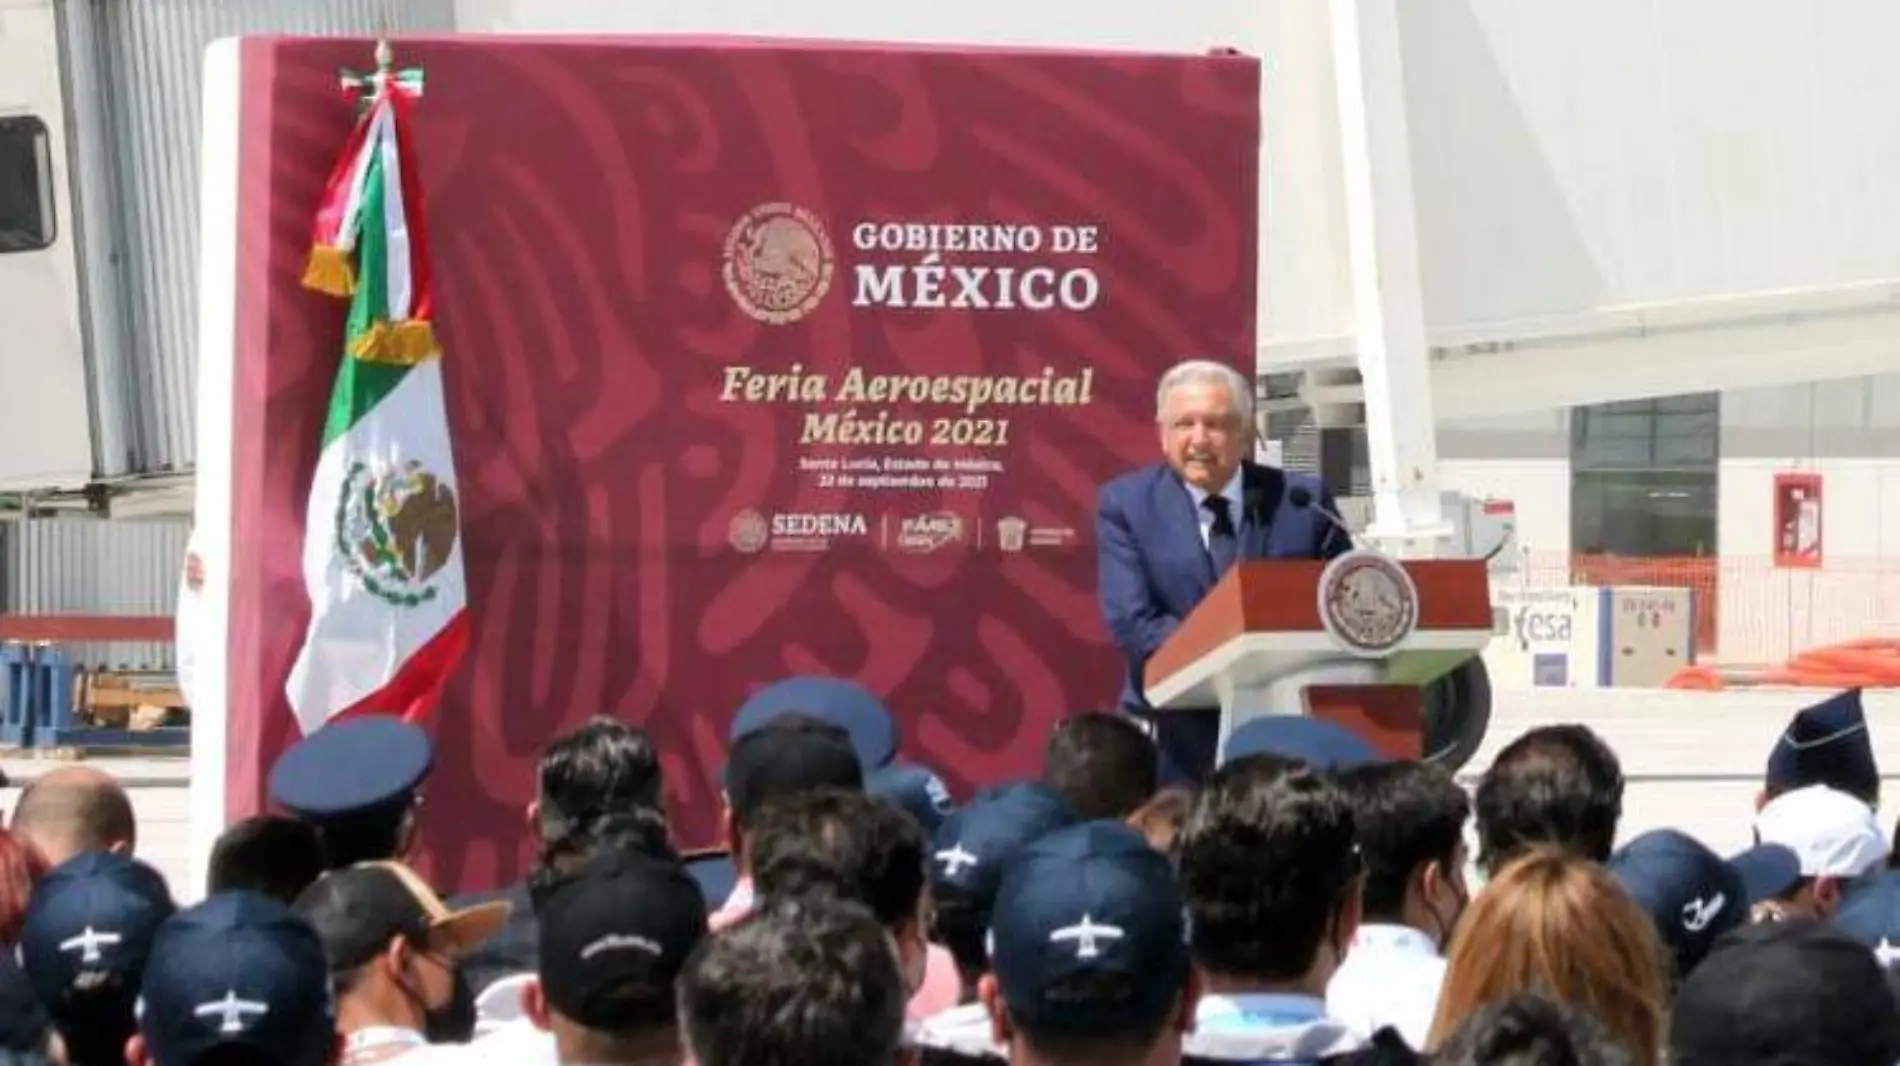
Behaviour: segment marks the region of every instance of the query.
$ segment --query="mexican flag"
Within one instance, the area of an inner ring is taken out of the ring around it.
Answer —
[[[302,560],[313,616],[287,684],[288,699],[305,734],[342,715],[371,712],[416,717],[431,711],[468,641],[468,624],[457,483],[445,406],[440,354],[433,329],[426,229],[410,134],[410,113],[422,87],[419,74],[392,72],[380,48],[378,73],[345,81],[367,104],[326,186],[305,285],[350,300],[342,358],[324,423],[319,460],[309,494]]]

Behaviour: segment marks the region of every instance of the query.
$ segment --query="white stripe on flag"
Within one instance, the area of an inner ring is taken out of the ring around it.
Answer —
[[[371,118],[370,128],[360,149],[353,168],[349,194],[346,203],[336,246],[345,253],[354,249],[363,221],[360,217],[362,203],[366,193],[368,169],[379,144],[379,131],[390,109],[387,104],[379,104]]]
[[[402,175],[398,152],[397,129],[393,119],[393,104],[385,109],[392,117],[385,125],[381,143],[385,192],[386,262],[388,318],[393,323],[409,319],[413,298],[410,236],[406,222],[406,207],[403,196]]]

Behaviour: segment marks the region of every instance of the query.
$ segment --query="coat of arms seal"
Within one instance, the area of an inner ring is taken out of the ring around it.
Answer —
[[[1355,654],[1371,657],[1389,652],[1412,634],[1418,622],[1418,590],[1410,575],[1399,562],[1378,552],[1360,549],[1336,557],[1323,570],[1318,583],[1318,605],[1321,622],[1328,634],[1338,643]]]
[[[335,550],[366,591],[396,606],[412,607],[432,600],[438,593],[430,581],[449,562],[459,537],[459,506],[453,488],[416,461],[380,469],[358,461],[348,469],[335,513]]]
[[[722,272],[727,289],[738,306],[749,316],[767,325],[784,325],[800,320],[816,308],[830,286],[834,269],[834,253],[824,226],[812,212],[788,203],[769,203],[752,209],[733,226],[724,245]]]

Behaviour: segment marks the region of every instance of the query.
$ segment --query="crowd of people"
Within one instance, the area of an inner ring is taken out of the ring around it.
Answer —
[[[1309,718],[1263,718],[1236,732],[1203,782],[1163,786],[1153,737],[1126,715],[1086,713],[1063,719],[1047,739],[1040,776],[985,788],[959,805],[928,769],[905,759],[891,717],[872,695],[842,681],[795,679],[769,687],[738,713],[724,774],[726,849],[681,854],[668,827],[660,754],[638,727],[598,717],[555,739],[541,755],[528,818],[535,854],[520,884],[446,901],[411,866],[432,756],[424,733],[392,718],[339,721],[290,749],[270,775],[276,811],[230,826],[211,855],[206,899],[180,908],[163,878],[137,857],[137,823],[123,788],[97,769],[55,769],[24,788],[1,842],[0,1062],[124,1066],[363,1066],[368,1063],[759,1066],[1309,1064],[1496,1066],[1891,1066],[1900,1060],[1900,875],[1877,817],[1880,781],[1857,692],[1800,711],[1768,758],[1752,848],[1727,857],[1674,829],[1618,840],[1624,782],[1617,756],[1584,724],[1536,727],[1503,746],[1470,790],[1434,764],[1382,758],[1358,736]]]

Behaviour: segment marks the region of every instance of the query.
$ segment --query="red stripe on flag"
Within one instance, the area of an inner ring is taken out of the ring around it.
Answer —
[[[413,722],[426,718],[436,709],[446,682],[465,652],[470,636],[469,613],[464,608],[445,627],[408,658],[386,685],[358,702],[331,716],[326,723],[357,715],[377,714],[396,715]]]

